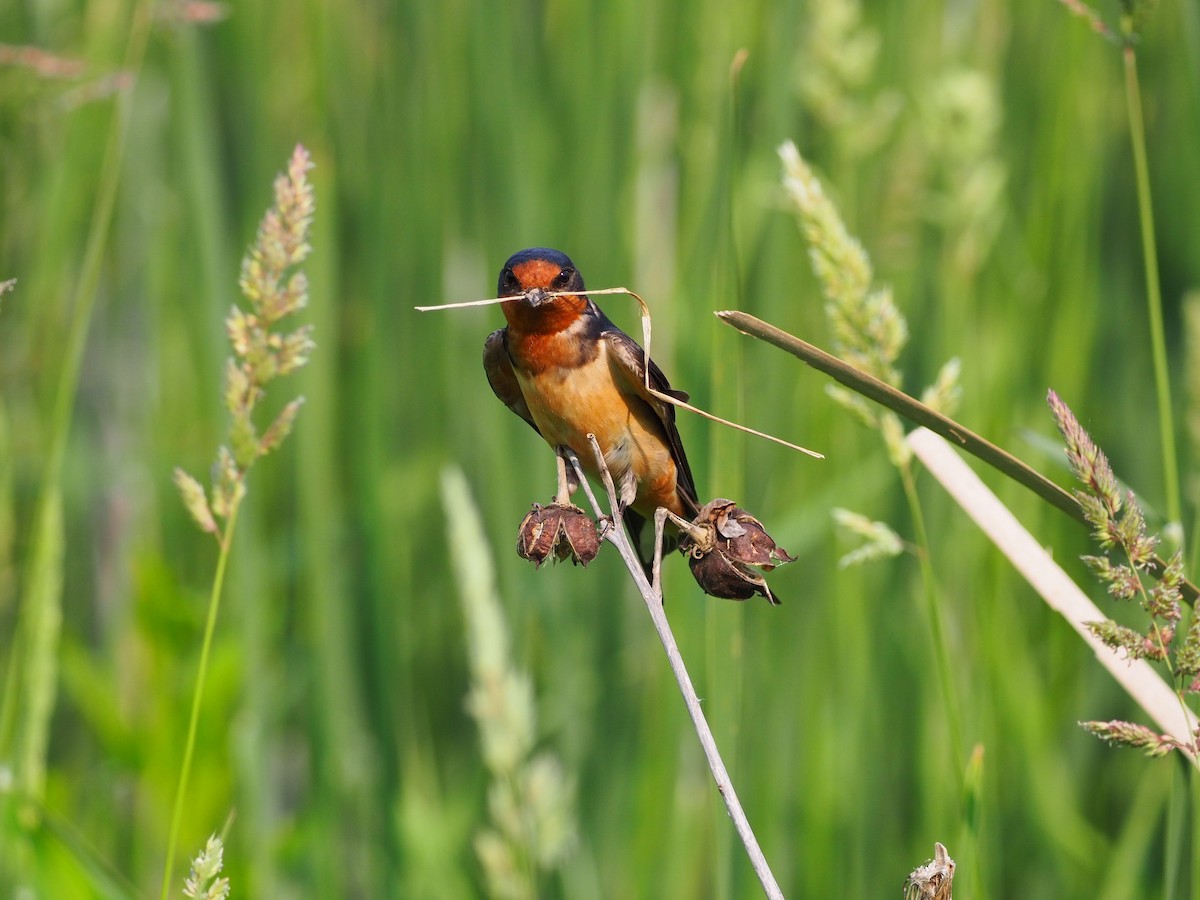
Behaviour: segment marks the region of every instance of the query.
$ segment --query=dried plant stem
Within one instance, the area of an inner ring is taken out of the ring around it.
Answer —
[[[719,311],[718,317],[742,332],[770,343],[788,352],[852,390],[894,411],[905,418],[940,435],[1033,492],[1050,504],[1082,523],[1088,524],[1076,497],[1019,459],[952,419],[934,410],[912,397],[811,344],[755,317],[740,311]],[[1181,588],[1185,600],[1193,606],[1200,593],[1195,585],[1185,580]],[[1156,556],[1147,570],[1157,578],[1161,578],[1167,566]]]
[[[207,672],[229,555],[235,531],[240,501],[235,501],[232,505],[220,539],[220,550],[210,595],[207,618],[194,689],[183,759],[181,764],[174,802],[165,856],[164,871],[161,893],[162,900],[169,898],[175,856],[195,746]]]
[[[741,311],[722,311],[715,313],[719,318],[746,334],[766,341],[798,357],[804,362],[858,393],[892,410],[916,424],[925,426],[1032,490],[1048,502],[1074,518],[1084,521],[1079,505],[1069,492],[1049,480],[1020,460],[948,417],[932,409],[914,398],[811,344]]]
[[[1161,290],[1158,267],[1152,202],[1135,49],[1127,42],[1123,49],[1126,94],[1137,191],[1147,296],[1147,301],[1159,418],[1161,448],[1164,472],[1167,515],[1169,521],[1182,526],[1182,513],[1168,365],[1164,334]]]
[[[648,579],[636,552],[617,514],[614,511],[613,526],[605,531],[604,538],[615,545],[645,602],[678,684],[718,789],[767,897],[784,898],[773,875],[746,816],[721,757],[666,616],[661,591],[656,591]],[[598,443],[593,435],[588,434],[608,498],[610,510],[618,511],[618,495]],[[567,449],[568,458],[597,516],[603,516],[604,512],[589,484],[576,456]],[[657,547],[655,557],[661,556],[661,547]]]
[[[939,842],[935,842],[935,853],[933,859],[913,870],[904,883],[904,900],[952,900],[952,888],[956,865],[955,861],[950,857],[945,846]]]
[[[824,459],[823,454],[766,433],[720,417],[692,405],[678,397],[654,389],[650,382],[650,356],[652,329],[652,321],[648,305],[641,296],[625,287],[601,289],[551,292],[545,293],[546,297],[607,295],[620,294],[633,298],[639,304],[643,334],[643,353],[644,389],[651,395],[662,402],[679,407],[718,423],[757,437],[768,440],[818,459]],[[415,306],[415,310],[423,312],[457,309],[499,304],[512,301],[518,297],[499,297],[428,306]]]

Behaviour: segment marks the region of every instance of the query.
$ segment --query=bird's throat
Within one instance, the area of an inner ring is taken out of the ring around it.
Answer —
[[[555,298],[536,306],[520,298],[500,304],[510,328],[510,333],[521,335],[537,335],[554,334],[566,330],[580,318],[588,304],[584,297],[570,295]]]

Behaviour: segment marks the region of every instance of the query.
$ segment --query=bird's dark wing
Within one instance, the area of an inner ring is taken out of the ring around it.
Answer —
[[[540,434],[539,430],[534,422],[515,375],[507,349],[507,328],[502,328],[491,333],[486,339],[483,352],[483,366],[490,385],[496,396],[513,412],[523,419]]]
[[[694,480],[675,421],[675,407],[649,393],[645,386],[645,355],[642,347],[629,336],[612,325],[601,332],[601,338],[606,341],[610,359],[613,363],[615,372],[623,379],[626,388],[632,390],[654,410],[664,430],[677,470],[677,489],[694,516],[699,512],[698,496]],[[653,389],[685,402],[689,399],[685,392],[672,389],[665,375],[654,362],[650,360],[649,384]]]

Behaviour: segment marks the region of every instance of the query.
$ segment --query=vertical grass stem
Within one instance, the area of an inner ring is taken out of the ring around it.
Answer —
[[[1141,103],[1135,49],[1127,43],[1123,50],[1126,94],[1136,182],[1153,359],[1162,449],[1167,514],[1169,521],[1182,527],[1182,513],[1168,365],[1165,343],[1161,291],[1157,259],[1152,199],[1146,151],[1144,122]]]
[[[210,597],[207,618],[192,701],[187,737],[176,790],[165,856],[161,898],[165,900],[169,897],[174,861],[181,824],[187,785],[190,775],[207,672],[229,555],[235,533],[239,503],[235,502],[231,507],[220,545],[220,550]]]
[[[899,469],[914,528],[935,658],[951,737],[957,785],[961,791],[966,757],[961,718],[941,615],[924,517],[912,472],[911,464],[905,463]]]
[[[96,198],[88,230],[81,271],[72,298],[71,321],[52,409],[49,442],[41,488],[35,512],[27,590],[21,607],[18,638],[21,647],[14,648],[14,659],[21,656],[20,687],[13,693],[6,690],[0,722],[13,723],[17,714],[8,705],[19,700],[23,693],[35,695],[35,702],[27,704],[23,720],[16,726],[18,781],[34,802],[42,800],[50,718],[56,702],[58,652],[62,618],[63,515],[61,477],[88,336],[119,183],[133,100],[131,88],[117,93],[98,178]],[[125,72],[139,72],[149,30],[150,14],[148,1],[136,8],[124,62]]]

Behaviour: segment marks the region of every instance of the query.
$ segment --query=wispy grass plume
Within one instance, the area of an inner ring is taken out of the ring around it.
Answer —
[[[920,103],[922,142],[926,163],[935,175],[922,209],[938,225],[943,241],[943,293],[950,303],[970,295],[980,267],[987,259],[1005,217],[1004,192],[1008,170],[998,145],[1003,119],[1003,105],[996,77],[977,69],[956,67],[942,73],[926,92]]]
[[[821,183],[790,140],[778,149],[784,167],[783,184],[808,244],[811,263],[826,299],[825,311],[833,334],[837,354],[850,364],[892,386],[900,388],[903,380],[896,363],[909,338],[907,322],[895,303],[889,285],[875,285],[871,261],[859,241],[849,233],[837,209]],[[899,418],[891,411],[881,411],[856,394],[839,387],[829,387],[830,394],[869,425],[882,431],[891,459],[898,465],[906,465],[909,457]],[[950,414],[958,400],[958,361],[953,359],[943,367],[927,397],[942,407],[937,411]]]
[[[162,888],[163,900],[168,896],[175,849],[177,845],[214,631],[240,503],[245,498],[247,474],[258,459],[279,447],[289,434],[304,398],[298,397],[287,404],[261,432],[254,417],[270,383],[306,364],[312,348],[311,326],[303,325],[290,332],[279,329],[280,321],[307,306],[307,277],[295,268],[310,255],[308,236],[315,208],[315,195],[306,175],[313,166],[306,148],[296,146],[286,171],[274,180],[274,204],[264,216],[255,241],[243,259],[239,284],[248,308],[233,307],[225,322],[233,353],[226,363],[223,397],[231,420],[226,440],[218,449],[208,492],[197,479],[177,467],[174,478],[185,506],[201,530],[217,538],[219,551],[193,697],[187,738],[177,787],[167,847]]]
[[[846,159],[862,158],[878,147],[890,134],[902,105],[901,93],[891,88],[871,94],[870,86],[875,76],[881,43],[881,33],[863,21],[862,4],[857,0],[818,0],[809,4],[805,24],[805,42],[798,77],[800,97],[807,110],[836,142],[840,153]]]
[[[846,531],[862,539],[863,543],[855,549],[840,558],[838,562],[839,568],[847,568],[867,561],[899,555],[905,549],[903,540],[891,527],[884,523],[842,508],[836,508],[831,511],[835,522]]]
[[[811,263],[826,299],[825,310],[833,334],[837,355],[855,367],[893,387],[900,388],[903,380],[896,363],[909,338],[908,325],[895,303],[889,285],[876,285],[871,261],[859,241],[849,233],[834,203],[826,194],[821,183],[790,140],[778,148],[783,165],[783,185],[808,244]],[[879,409],[861,396],[838,386],[829,386],[830,395],[883,435],[890,459],[903,471],[908,471],[911,454],[905,443],[903,426],[895,412]],[[944,364],[933,385],[925,392],[925,401],[943,414],[953,413],[959,394],[957,358]]]
[[[1186,708],[1184,693],[1200,693],[1200,617],[1194,614],[1181,645],[1176,640],[1182,618],[1181,586],[1184,580],[1182,551],[1176,551],[1167,562],[1164,573],[1159,579],[1142,579],[1152,563],[1160,538],[1148,531],[1143,512],[1132,492],[1122,493],[1108,459],[1057,394],[1051,390],[1047,400],[1065,442],[1068,463],[1082,487],[1075,492],[1104,554],[1084,557],[1085,562],[1116,600],[1136,600],[1151,620],[1145,632],[1107,620],[1086,623],[1090,631],[1106,645],[1132,659],[1145,659],[1162,663],[1173,680],[1180,705]],[[1124,722],[1084,722],[1083,728],[1115,744],[1139,748],[1156,757],[1183,746],[1173,739],[1154,735],[1143,727]],[[1196,754],[1196,735],[1186,749]]]
[[[874,274],[870,259],[858,240],[850,234],[832,200],[827,196],[821,183],[792,142],[787,141],[778,149],[784,168],[783,180],[785,191],[797,215],[803,233],[809,244],[810,261],[826,297],[826,312],[841,356],[859,368],[894,386],[900,386],[901,377],[894,364],[908,338],[907,324],[894,304],[890,287],[873,287]]]
[[[232,308],[225,325],[234,354],[226,362],[224,400],[231,419],[227,442],[219,448],[213,470],[211,495],[207,495],[198,481],[178,467],[174,476],[186,507],[203,531],[213,534],[224,548],[228,544],[216,519],[231,525],[245,490],[246,475],[255,461],[280,446],[289,434],[304,398],[298,397],[287,403],[265,429],[260,432],[254,416],[270,382],[305,365],[314,346],[311,325],[303,325],[287,333],[276,327],[286,317],[306,307],[308,299],[307,280],[303,271],[291,271],[311,253],[307,238],[315,206],[314,192],[305,175],[312,166],[305,148],[297,146],[286,173],[276,177],[274,206],[264,215],[256,241],[243,260],[239,285],[250,309]]]
[[[496,587],[493,563],[477,510],[464,477],[458,469],[448,468],[442,474],[442,499],[448,520],[448,535],[466,627],[471,684],[466,707],[479,726],[484,762],[492,778],[487,797],[490,823],[477,831],[474,845],[491,896],[505,900],[522,900],[539,896],[539,879],[559,866],[574,843],[574,784],[556,756],[548,751],[535,752],[537,738],[536,705],[530,676],[514,666],[510,657],[508,631]]]
[[[183,891],[184,895],[195,900],[226,900],[230,893],[229,878],[220,876],[223,866],[223,842],[219,836],[213,835],[208,840],[203,850],[193,859],[191,869]]]

